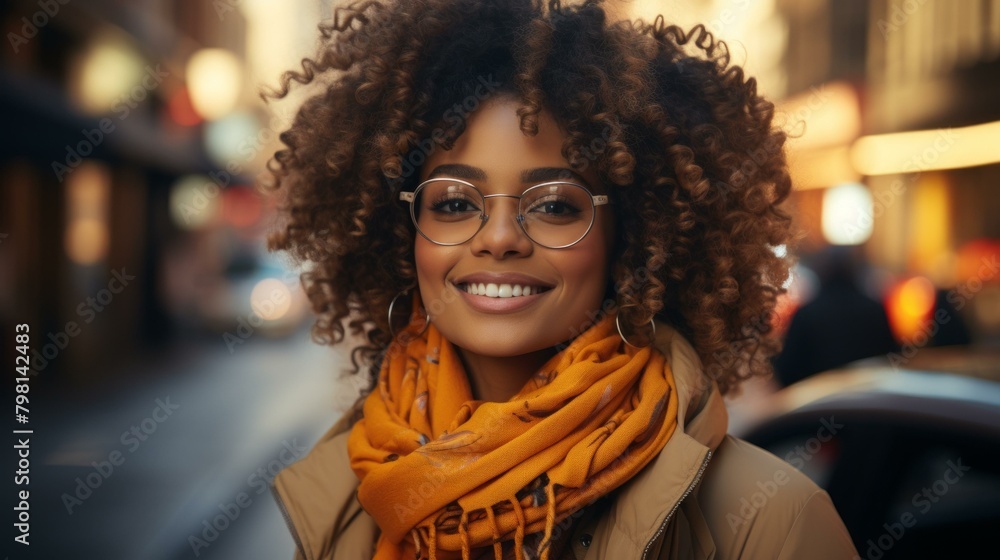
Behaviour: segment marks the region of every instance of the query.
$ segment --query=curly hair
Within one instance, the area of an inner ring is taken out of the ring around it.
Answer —
[[[724,395],[749,376],[771,374],[769,358],[781,348],[771,329],[774,310],[789,271],[790,259],[775,248],[790,243],[791,217],[779,206],[789,195],[791,184],[783,151],[786,135],[772,123],[774,105],[757,94],[756,81],[731,62],[727,46],[699,25],[687,32],[658,16],[654,21],[609,21],[599,0],[564,6],[559,0],[366,0],[335,9],[332,23],[322,23],[319,53],[282,76],[279,88],[264,97],[284,98],[295,83],[318,89],[300,107],[269,165],[281,202],[283,224],[269,236],[269,249],[287,251],[298,261],[310,264],[301,281],[317,316],[312,333],[317,342],[333,345],[344,340],[348,328],[365,341],[352,350],[353,374],[367,363],[371,385],[392,338],[387,311],[394,296],[417,283],[413,249],[415,229],[397,192],[414,188],[421,164],[432,150],[451,148],[484,94],[512,96],[517,101],[522,132],[536,135],[540,111],[549,111],[568,135],[562,153],[575,169],[595,165],[616,203],[617,237],[607,295],[615,300],[623,322],[640,331],[654,316],[674,326],[689,339],[704,362],[706,379],[715,379]]]

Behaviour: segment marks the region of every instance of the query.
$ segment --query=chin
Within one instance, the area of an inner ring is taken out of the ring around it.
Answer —
[[[444,337],[452,342],[454,346],[478,355],[498,358],[518,356],[540,351],[550,348],[559,342],[554,340],[550,345],[547,341],[541,341],[536,337],[524,335],[525,330],[515,333],[508,328],[504,328],[501,332],[481,332],[471,333],[467,331],[464,336],[457,336],[451,339],[444,333]]]

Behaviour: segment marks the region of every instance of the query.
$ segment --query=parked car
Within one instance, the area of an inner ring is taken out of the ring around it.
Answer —
[[[789,461],[829,492],[856,544],[861,557],[873,560],[982,557],[981,551],[993,550],[995,533],[1000,527],[1000,351],[952,347],[922,349],[909,359],[899,355],[862,361],[808,378],[766,397],[769,415],[747,425],[735,434]]]

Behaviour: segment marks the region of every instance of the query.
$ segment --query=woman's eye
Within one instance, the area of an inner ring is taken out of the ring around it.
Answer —
[[[455,213],[478,212],[478,210],[471,200],[463,197],[457,197],[453,198],[447,198],[436,202],[431,206],[431,210],[435,212],[446,213]]]
[[[528,212],[536,212],[553,216],[564,216],[580,212],[580,210],[567,202],[559,200],[549,200],[547,201],[539,201],[532,205]]]

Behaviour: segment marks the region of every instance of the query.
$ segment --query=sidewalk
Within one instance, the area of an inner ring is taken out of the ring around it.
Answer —
[[[350,362],[328,347],[317,346],[303,333],[284,341],[255,338],[231,354],[221,342],[211,341],[175,349],[166,362],[139,368],[114,385],[75,395],[51,394],[39,405],[31,486],[32,525],[30,555],[12,558],[45,558],[72,557],[133,560],[291,558],[294,544],[265,484],[282,466],[300,458],[352,400],[351,385],[336,382],[336,376]]]

